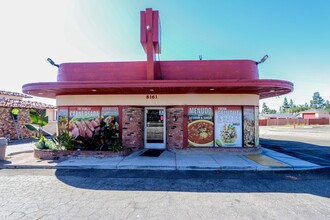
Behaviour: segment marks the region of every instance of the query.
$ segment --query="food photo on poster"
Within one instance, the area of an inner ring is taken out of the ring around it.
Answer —
[[[255,145],[255,111],[254,107],[252,107],[244,106],[244,110],[243,114],[244,120],[244,147],[254,147]]]
[[[213,108],[209,107],[188,107],[188,145],[192,147],[213,147],[214,145],[214,140],[213,113]]]
[[[63,133],[63,132],[67,131],[68,127],[69,117],[68,111],[68,107],[59,107],[58,112],[58,130],[59,134]]]
[[[100,108],[98,107],[70,107],[69,110],[69,134],[76,138],[79,136],[82,137],[87,137],[91,138],[93,135],[94,130],[99,129],[97,128],[100,124],[100,120],[99,122],[100,114]]]
[[[258,146],[259,146],[260,142],[259,144],[259,107],[255,107],[255,145]]]
[[[241,107],[216,107],[215,110],[215,146],[218,147],[242,147],[242,112]]]
[[[119,112],[118,107],[102,107],[101,110],[101,120],[102,120],[107,124],[105,125],[110,127],[110,129],[115,129],[116,136],[120,137],[119,136]]]

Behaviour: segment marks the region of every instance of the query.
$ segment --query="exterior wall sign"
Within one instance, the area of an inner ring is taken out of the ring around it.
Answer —
[[[188,110],[188,145],[194,147],[213,147],[214,145],[214,140],[213,113],[213,108],[211,107],[189,107]]]
[[[98,107],[70,107],[69,110],[69,134],[70,134],[75,137],[81,136],[82,137],[87,137],[91,138],[93,135],[93,131],[96,129],[94,128],[100,125],[99,117],[100,119],[100,108]]]
[[[255,145],[258,146],[259,144],[259,108],[257,105],[255,108]]]
[[[253,107],[244,107],[244,111],[243,115],[244,119],[244,147],[254,147],[255,145],[255,108]]]
[[[69,119],[68,107],[60,107],[58,110],[58,130],[59,134],[64,133],[62,132],[67,131],[68,127],[68,117]]]
[[[215,146],[218,147],[242,147],[242,112],[241,107],[216,107],[215,110]]]
[[[102,121],[103,119],[106,124],[106,125],[110,127],[110,128],[115,130],[115,134],[118,138],[119,136],[119,111],[118,107],[102,107],[101,110],[101,115]]]
[[[146,95],[146,99],[158,99],[158,96],[156,95]]]

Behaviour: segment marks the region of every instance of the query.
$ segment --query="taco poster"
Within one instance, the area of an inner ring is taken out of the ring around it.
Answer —
[[[116,131],[116,136],[119,136],[119,111],[118,107],[102,107],[101,110],[101,117],[107,125],[108,126],[112,129],[115,129]]]
[[[100,119],[100,108],[98,107],[70,107],[69,110],[69,134],[70,134],[76,138],[79,136],[82,137],[87,137],[91,138],[93,135],[94,129],[95,131],[100,124],[99,117]]]
[[[58,133],[60,134],[64,132],[65,131],[67,131],[68,127],[69,116],[68,111],[68,107],[59,107],[58,110]]]
[[[215,137],[216,147],[242,147],[242,111],[241,107],[216,107],[215,110]]]

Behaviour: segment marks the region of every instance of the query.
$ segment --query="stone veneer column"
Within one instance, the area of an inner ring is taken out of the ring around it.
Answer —
[[[133,151],[144,148],[144,108],[132,107],[123,107],[122,110],[122,142],[124,147],[132,149]]]
[[[166,144],[167,149],[171,150],[176,149],[182,149],[183,147],[183,120],[184,112],[183,107],[170,107],[166,109],[166,134],[167,146]]]

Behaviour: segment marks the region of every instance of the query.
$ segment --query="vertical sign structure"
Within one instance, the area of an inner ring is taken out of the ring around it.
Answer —
[[[258,146],[259,146],[259,108],[257,105],[255,108],[255,145]]]
[[[160,27],[159,12],[157,11],[153,11],[152,8],[147,8],[146,11],[141,11],[140,14],[140,40],[143,47],[147,55],[147,80],[154,80],[155,66],[155,61],[156,57],[155,54],[160,54]]]
[[[255,115],[254,111],[255,111],[254,107],[244,107],[244,111],[243,115],[244,119],[244,147],[252,147],[256,146],[255,139]]]
[[[214,145],[214,137],[213,114],[213,109],[210,107],[189,107],[188,110],[188,144],[189,146],[198,147],[213,147]]]
[[[100,124],[99,118],[100,120],[100,108],[98,107],[70,107],[69,110],[69,133],[76,138],[77,137],[79,136],[83,138],[87,137],[91,138],[93,135],[94,129],[95,131]]]
[[[102,107],[101,110],[101,118],[103,119],[107,126],[109,126],[112,131],[114,131],[114,135],[117,137],[119,137],[119,112],[118,107]]]
[[[241,107],[216,107],[215,110],[215,141],[216,147],[242,147],[242,112]]]
[[[60,134],[68,130],[68,115],[69,115],[68,111],[68,107],[59,107],[58,112],[58,133]]]

